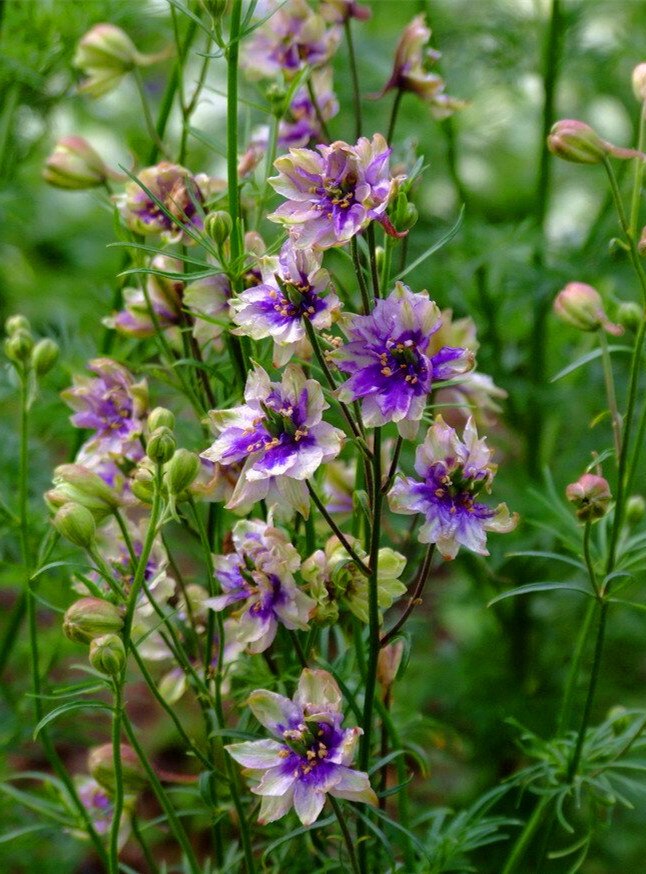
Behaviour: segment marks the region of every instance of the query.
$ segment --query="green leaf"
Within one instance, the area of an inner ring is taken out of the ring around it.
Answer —
[[[503,600],[521,595],[545,591],[562,590],[573,591],[594,598],[594,593],[580,586],[568,583],[560,582],[546,582],[538,582],[521,586],[515,589],[509,590],[497,596],[487,603],[487,608]]]
[[[602,353],[601,349],[595,349],[577,359],[573,362],[565,367],[550,379],[550,383],[554,383],[569,374],[583,366],[601,357]],[[611,345],[607,347],[609,352],[618,352],[633,353],[632,347],[620,345]]]
[[[12,830],[12,831],[3,833],[0,837],[0,844],[6,843],[21,837],[27,834],[39,831],[49,830],[53,826],[44,824],[36,824]]]
[[[442,248],[456,235],[462,224],[465,208],[462,206],[457,220],[447,233],[432,245],[414,261],[396,276],[395,276],[393,282],[403,278],[420,265],[437,251]]]
[[[112,713],[114,708],[102,702],[88,702],[78,701],[76,702],[70,702],[52,710],[38,723],[34,730],[33,739],[35,740],[42,729],[59,717],[67,713],[82,709],[99,709]]]
[[[539,557],[562,562],[573,566],[586,572],[586,567],[584,563],[570,557],[565,556],[561,554],[547,551],[528,550],[526,551],[511,552],[506,554],[506,558],[521,557]]]
[[[335,816],[333,815],[316,822],[309,826],[302,826],[282,836],[270,844],[265,850],[262,857],[263,866],[269,854],[286,842],[296,837],[328,826],[335,822]]]

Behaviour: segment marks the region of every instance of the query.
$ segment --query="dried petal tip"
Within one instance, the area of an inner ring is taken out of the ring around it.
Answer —
[[[592,474],[584,474],[575,482],[568,485],[566,489],[566,498],[575,506],[577,517],[584,521],[593,521],[602,517],[607,513],[612,497],[608,483],[605,478]]]
[[[602,329],[613,335],[617,336],[624,332],[622,327],[610,321],[603,307],[603,302],[601,296],[592,286],[579,282],[572,282],[567,285],[557,296],[554,302],[554,312],[563,321],[580,331],[591,332]]]
[[[633,91],[637,100],[643,103],[646,101],[646,63],[642,62],[635,67],[632,74],[632,83]]]

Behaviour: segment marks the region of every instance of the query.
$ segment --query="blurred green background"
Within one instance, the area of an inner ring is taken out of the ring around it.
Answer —
[[[404,96],[393,160],[405,161],[415,148],[425,156],[426,171],[414,197],[421,214],[408,248],[411,261],[447,231],[465,205],[464,223],[449,244],[407,277],[413,290],[427,288],[439,305],[476,319],[480,342],[478,366],[510,394],[504,413],[489,438],[500,464],[496,495],[522,514],[523,522],[514,535],[493,541],[490,562],[465,557],[439,572],[418,622],[434,632],[421,635],[394,707],[400,721],[432,757],[429,779],[416,781],[414,793],[422,804],[461,806],[509,773],[520,761],[508,715],[549,737],[583,604],[576,596],[537,596],[486,610],[486,601],[502,587],[554,577],[554,568],[505,556],[508,552],[552,542],[529,523],[550,513],[532,494],[549,466],[558,495],[611,440],[608,419],[594,420],[605,407],[602,373],[597,363],[553,384],[550,378],[593,345],[553,318],[550,308],[555,293],[569,280],[589,281],[602,292],[612,318],[616,300],[637,300],[637,290],[624,256],[608,245],[617,228],[601,169],[542,161],[545,56],[550,48],[556,61],[554,116],[580,118],[618,146],[633,145],[639,112],[630,84],[632,68],[646,57],[646,4],[637,0],[563,0],[557,39],[549,41],[550,0],[363,1],[373,12],[371,20],[354,28],[363,94],[377,93],[389,76],[395,42],[406,21],[426,11],[449,94],[469,101],[468,109],[439,124],[413,95]],[[112,213],[101,194],[58,192],[41,182],[41,165],[60,135],[84,135],[111,166],[130,165],[147,140],[136,95],[127,82],[98,102],[77,95],[71,60],[76,41],[93,25],[106,20],[125,28],[141,51],[157,51],[173,40],[167,3],[114,0],[4,0],[0,14],[0,319],[22,311],[39,334],[52,336],[61,344],[61,361],[36,405],[33,442],[33,514],[45,513],[38,496],[49,484],[53,466],[68,456],[75,437],[58,394],[101,346],[121,254],[107,245],[114,240]],[[614,705],[644,706],[646,671],[646,626],[640,614],[613,613],[595,717]],[[641,799],[632,812],[621,809],[596,839],[583,873],[646,872],[646,807]],[[0,846],[0,868],[10,874],[84,871],[82,845],[53,832],[46,841],[29,836]],[[7,770],[34,765],[26,698],[0,703],[0,750]],[[0,486],[4,496],[14,496],[18,453],[16,391],[8,371],[0,372]],[[221,149],[223,144],[222,62],[215,61],[194,124]],[[329,123],[333,137],[350,140],[354,129],[344,47],[335,58],[335,86],[343,111]],[[0,544],[0,627],[18,592],[11,566],[18,559],[16,540],[6,535]],[[61,662],[76,651],[62,639],[58,614],[42,608],[44,656],[62,677]],[[222,175],[223,159],[203,143],[190,138],[187,167]],[[393,95],[364,105],[365,133],[386,129]],[[19,643],[9,671],[13,690],[27,689],[26,653]],[[42,596],[58,608],[69,603],[63,575],[45,582]],[[162,94],[169,70],[163,65],[146,70],[146,86],[154,104]],[[0,830],[24,823],[26,813],[0,799]],[[73,737],[62,723],[56,736],[74,767],[80,754]],[[499,871],[499,849],[489,849],[478,861],[482,873]],[[626,383],[627,359],[615,357],[621,405]],[[161,755],[173,746],[166,730],[151,727]],[[250,109],[242,112],[246,132],[261,121]],[[94,741],[103,739],[90,721],[78,728]],[[171,118],[171,137],[177,137],[178,118]],[[253,100],[254,88],[243,84],[243,93]]]

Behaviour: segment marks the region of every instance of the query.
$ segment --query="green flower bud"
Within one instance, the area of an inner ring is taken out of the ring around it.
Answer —
[[[84,466],[76,464],[65,464],[57,467],[54,472],[54,488],[45,494],[45,499],[49,507],[55,511],[65,504],[70,503],[80,504],[91,512],[97,522],[101,521],[116,510],[119,505],[119,499],[117,495],[100,476]]]
[[[646,511],[646,501],[642,495],[631,495],[628,500],[626,506],[626,519],[629,524],[634,525],[640,522],[643,518]]]
[[[20,314],[15,314],[7,319],[5,323],[6,334],[11,335],[20,330],[30,332],[31,328],[30,324],[27,318]]]
[[[232,231],[232,222],[231,217],[228,212],[220,210],[209,213],[204,220],[204,231],[216,244],[223,245],[229,237]]]
[[[279,118],[284,114],[285,106],[285,99],[287,95],[286,89],[277,83],[272,83],[266,88],[265,93],[266,98],[270,104],[272,113]]]
[[[71,136],[60,139],[57,143],[53,152],[46,160],[42,175],[45,182],[55,187],[67,190],[84,190],[100,186],[104,184],[109,174],[106,166],[98,154],[86,140],[81,137]]]
[[[180,448],[174,453],[165,470],[165,479],[168,490],[171,495],[178,496],[190,486],[197,476],[201,466],[200,458],[194,453],[184,448]]]
[[[71,640],[82,643],[88,643],[93,639],[109,633],[119,633],[123,626],[123,609],[107,601],[97,598],[89,597],[81,599],[70,606],[65,614],[63,622],[63,630],[66,636]]]
[[[584,474],[575,482],[568,485],[566,489],[566,496],[568,501],[574,504],[577,517],[584,521],[593,521],[604,516],[608,510],[612,497],[608,483],[603,477],[591,474]]]
[[[626,329],[635,332],[637,331],[642,320],[643,316],[642,308],[636,302],[622,302],[618,307],[616,319],[619,324]]]
[[[154,496],[154,475],[152,471],[144,465],[140,464],[135,473],[134,477],[131,481],[131,491],[138,500],[146,504],[152,504]]]
[[[173,430],[175,423],[175,417],[171,411],[163,407],[157,407],[149,413],[147,420],[147,428],[149,433],[152,434],[157,428],[164,427]]]
[[[89,660],[92,667],[101,672],[110,676],[116,676],[120,674],[124,666],[126,659],[126,655],[124,643],[120,637],[113,633],[109,633],[90,641]]]
[[[110,793],[114,793],[116,786],[113,747],[110,742],[90,750],[88,757],[88,770],[95,781]],[[120,750],[122,781],[126,794],[135,794],[145,788],[147,784],[147,778],[144,770],[134,750],[129,745],[121,744]]]
[[[4,349],[7,356],[11,361],[18,363],[23,363],[27,361],[31,354],[34,344],[33,338],[27,330],[19,329],[11,334],[4,342]]]
[[[146,449],[148,456],[153,462],[163,464],[169,461],[175,452],[176,446],[176,442],[172,432],[168,427],[162,426],[156,429],[151,435],[148,441]]]
[[[90,549],[95,542],[96,530],[96,524],[92,513],[86,508],[80,504],[71,502],[63,505],[58,511],[53,520],[53,524],[58,533],[76,545],[84,549]]]
[[[54,341],[48,338],[39,340],[36,344],[32,352],[31,361],[35,371],[38,376],[43,376],[49,372],[55,365],[59,354],[59,347]]]

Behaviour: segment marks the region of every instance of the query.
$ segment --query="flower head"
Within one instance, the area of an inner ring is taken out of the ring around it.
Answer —
[[[607,513],[612,500],[610,488],[606,479],[594,474],[586,473],[575,482],[568,485],[566,489],[567,500],[573,504],[576,509],[576,516],[583,521],[593,521],[603,517]]]
[[[233,320],[238,327],[234,333],[250,336],[256,340],[271,336],[275,345],[275,366],[282,366],[289,360],[306,336],[304,321],[309,320],[315,329],[329,328],[340,305],[337,296],[332,292],[324,296],[330,284],[329,272],[321,267],[321,256],[316,253],[292,248],[289,241],[284,245],[279,258],[265,258],[261,263],[263,282],[245,291],[230,302],[234,313]]]
[[[326,794],[357,802],[376,804],[377,800],[367,774],[350,768],[362,730],[358,728],[342,729],[341,693],[333,677],[325,671],[304,669],[293,700],[265,690],[256,690],[250,695],[249,705],[256,718],[277,739],[237,743],[226,746],[230,755],[245,768],[252,782],[252,793],[262,796],[259,822],[263,824],[274,821],[285,815],[292,806],[303,825],[309,825],[317,819],[324,805]]]
[[[432,335],[441,329],[442,321],[439,309],[426,292],[414,293],[402,283],[397,283],[395,290],[388,298],[379,300],[370,316],[349,315],[345,329],[349,342],[331,355],[341,370],[351,375],[339,390],[339,399],[347,403],[363,398],[362,408],[365,424],[371,427],[396,421],[402,436],[412,439],[415,435],[434,381],[449,379],[470,369],[473,365],[473,354],[467,349],[444,346],[433,353],[430,348]]]
[[[486,556],[486,531],[505,533],[512,530],[518,522],[516,514],[510,515],[505,503],[493,509],[477,499],[480,493],[489,490],[495,473],[495,466],[490,463],[491,451],[486,447],[484,438],[479,439],[472,419],[468,421],[461,441],[454,429],[448,426],[441,417],[437,415],[435,422],[428,430],[424,443],[417,448],[415,468],[422,481],[404,476],[395,483],[389,495],[390,507],[394,512],[408,514],[420,513],[425,518],[418,536],[422,543],[435,543],[442,557],[453,560],[461,546]]]
[[[273,642],[279,622],[289,629],[307,630],[309,616],[316,602],[297,587],[293,575],[300,567],[300,557],[284,532],[270,524],[257,520],[242,520],[235,525],[232,536],[235,552],[214,558],[215,576],[222,588],[223,594],[207,600],[204,605],[218,611],[234,606],[234,634],[237,641],[247,644],[251,653],[264,652]]]
[[[267,218],[287,226],[292,236],[295,247],[324,249],[345,244],[374,220],[382,223],[388,232],[396,233],[386,213],[387,208],[396,193],[400,178],[391,177],[389,171],[389,149],[383,136],[377,132],[371,140],[363,137],[353,146],[341,141],[318,146],[318,152],[307,149],[291,149],[288,155],[279,157],[274,163],[279,175],[268,180],[279,194],[288,200]]]
[[[320,385],[315,380],[306,379],[301,369],[294,365],[287,365],[280,383],[272,383],[264,369],[257,365],[249,374],[245,390],[245,404],[231,409],[210,412],[210,421],[219,435],[212,447],[201,454],[207,459],[227,465],[245,461],[238,482],[227,507],[233,509],[252,506],[257,501],[268,498],[272,485],[285,503],[305,516],[309,515],[309,497],[305,483],[321,465],[335,458],[341,451],[343,432],[322,421],[323,410],[327,408]]]

